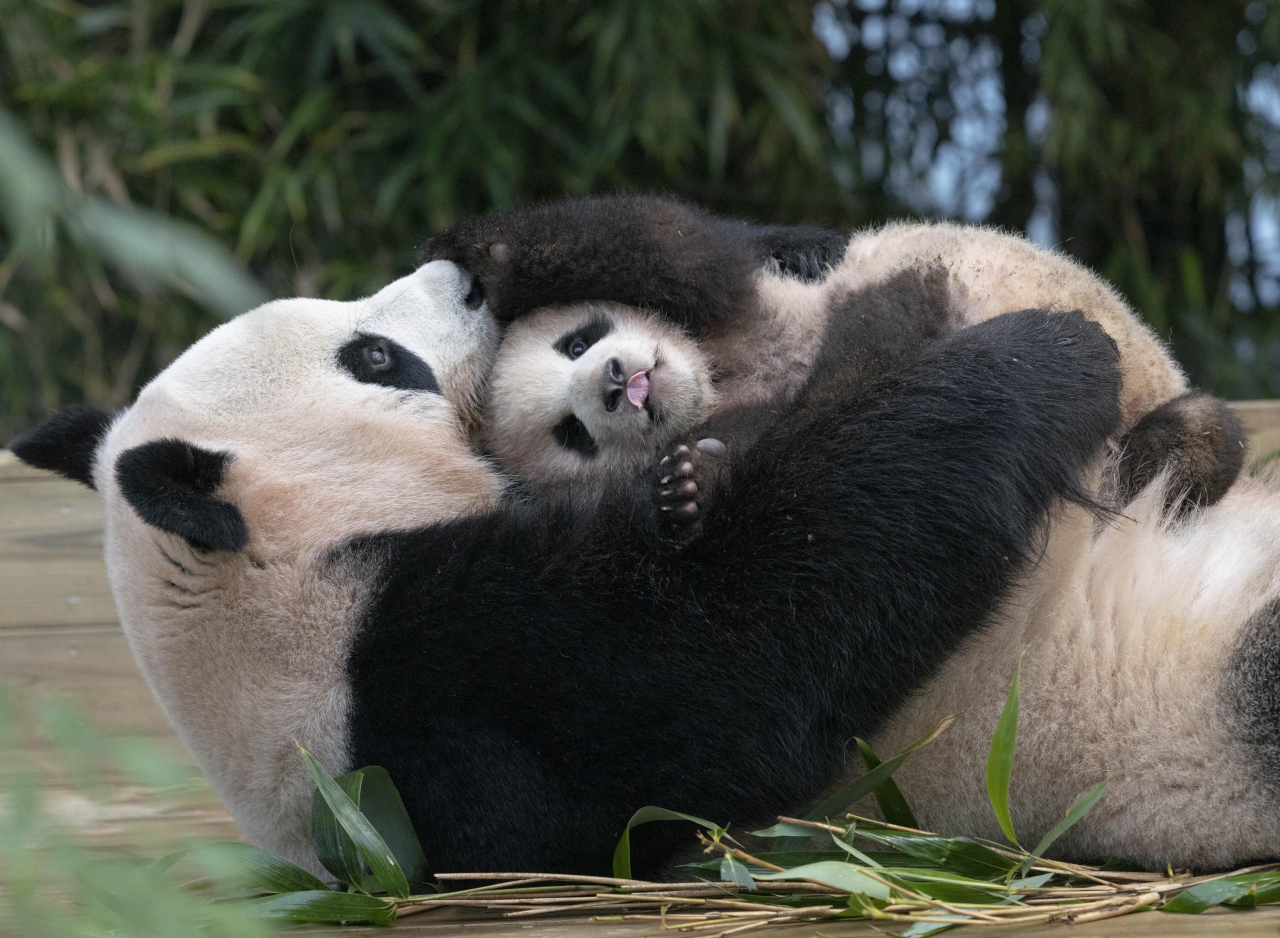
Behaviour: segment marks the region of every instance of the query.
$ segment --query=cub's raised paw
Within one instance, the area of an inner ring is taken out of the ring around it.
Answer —
[[[709,508],[711,493],[728,449],[722,441],[712,438],[705,438],[694,442],[681,443],[660,461],[658,469],[657,502],[659,511],[658,523],[667,539],[681,546],[696,538],[701,531],[703,520]]]

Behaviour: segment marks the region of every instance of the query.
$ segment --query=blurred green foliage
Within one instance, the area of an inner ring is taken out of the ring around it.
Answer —
[[[675,192],[725,211],[771,221],[812,221],[852,228],[910,212],[959,215],[1038,233],[1111,277],[1174,346],[1201,385],[1233,397],[1280,395],[1280,238],[1268,194],[1280,172],[1280,97],[1270,63],[1280,61],[1280,15],[1272,2],[1169,0],[860,0],[779,3],[762,0],[159,0],[83,4],[67,0],[0,0],[0,102],[26,133],[0,125],[0,189],[7,209],[0,239],[0,440],[70,400],[119,406],[190,341],[262,292],[351,298],[405,272],[420,239],[462,215],[549,197],[615,190]],[[10,155],[28,139],[42,153],[47,199],[34,199]]]
[[[68,703],[48,699],[20,705],[9,687],[0,686],[0,936],[19,938],[82,938],[86,936],[117,936],[135,938],[264,938],[279,931],[274,922],[263,920],[253,908],[238,904],[208,902],[210,888],[189,889],[192,882],[231,883],[243,875],[244,863],[209,852],[191,837],[192,858],[177,853],[158,863],[144,853],[155,845],[137,844],[142,853],[100,849],[88,844],[82,830],[88,818],[113,816],[112,797],[126,789],[145,793],[157,815],[182,803],[195,771],[149,740],[105,736]]]

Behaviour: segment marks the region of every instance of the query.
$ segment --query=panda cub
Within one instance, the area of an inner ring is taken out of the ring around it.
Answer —
[[[724,446],[747,447],[783,406],[811,387],[840,388],[918,354],[928,342],[992,316],[1025,308],[1083,309],[1117,340],[1125,381],[1115,469],[1103,478],[1103,498],[1120,508],[1162,471],[1171,470],[1167,508],[1174,514],[1218,501],[1234,481],[1243,463],[1243,429],[1222,401],[1187,390],[1185,379],[1163,345],[1106,284],[1077,264],[1008,234],[953,225],[899,224],[847,238],[819,228],[758,226],[721,218],[676,200],[656,197],[602,197],[555,202],[462,222],[426,243],[422,260],[451,259],[475,273],[498,320],[510,323],[490,380],[482,440],[508,473],[535,490],[571,488],[590,493],[606,482],[660,463],[658,496],[674,533],[693,534],[712,494]]]

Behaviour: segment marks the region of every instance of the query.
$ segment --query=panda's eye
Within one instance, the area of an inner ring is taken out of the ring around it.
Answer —
[[[337,353],[337,364],[349,375],[357,381],[396,389],[440,393],[440,389],[430,366],[418,356],[393,340],[381,336],[357,335],[346,343]]]
[[[596,442],[589,431],[579,418],[573,414],[569,414],[551,429],[553,437],[560,446],[588,457],[596,456],[598,451]]]
[[[393,363],[390,351],[385,341],[379,341],[364,347],[364,358],[369,368],[375,371],[384,371],[390,369]]]
[[[581,357],[586,351],[612,331],[614,325],[610,319],[601,314],[593,317],[584,325],[565,334],[554,343],[554,348],[571,360]]]

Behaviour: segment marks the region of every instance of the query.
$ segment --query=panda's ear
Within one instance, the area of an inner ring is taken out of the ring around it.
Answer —
[[[214,496],[232,455],[213,451],[179,439],[162,439],[131,448],[120,455],[116,463],[116,479],[125,498],[145,523],[185,539],[194,547],[202,550],[239,551],[248,543],[248,531],[242,515],[235,506]]]
[[[51,471],[95,489],[92,472],[96,452],[115,415],[96,408],[79,405],[70,405],[42,424],[11,441],[10,449],[20,460],[35,467]]]

